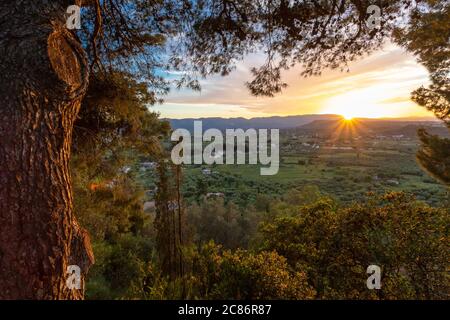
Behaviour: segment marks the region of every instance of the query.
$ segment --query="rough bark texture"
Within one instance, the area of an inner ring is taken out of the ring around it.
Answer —
[[[84,294],[84,277],[93,261],[92,251],[87,233],[79,227],[73,213],[72,194],[69,165],[72,129],[87,85],[88,73],[86,56],[77,40],[65,27],[65,10],[76,1],[52,0],[0,1],[0,299],[82,299]],[[82,271],[82,290],[69,289],[65,283],[68,277],[66,273],[68,265],[78,265]]]

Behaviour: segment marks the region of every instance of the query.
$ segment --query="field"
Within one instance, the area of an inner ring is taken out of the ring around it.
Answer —
[[[306,136],[298,136],[285,133],[281,136],[280,165],[278,174],[271,176],[260,176],[260,165],[190,165],[184,167],[183,194],[188,201],[213,193],[218,193],[226,199],[241,205],[253,204],[258,194],[274,197],[278,197],[290,190],[313,185],[318,187],[321,192],[344,202],[359,200],[369,191],[380,193],[388,191],[402,191],[413,193],[417,198],[437,207],[448,197],[446,189],[421,170],[414,157],[419,143],[414,139],[377,137],[365,138],[363,143],[357,139],[349,141],[331,141],[325,138]],[[154,174],[147,171],[139,175],[146,188],[151,188],[154,184]]]

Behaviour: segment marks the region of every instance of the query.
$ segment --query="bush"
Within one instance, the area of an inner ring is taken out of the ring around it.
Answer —
[[[252,253],[245,250],[239,249],[234,252],[227,250],[222,252],[221,247],[213,243],[209,243],[200,250],[197,257],[194,270],[197,270],[196,278],[201,289],[203,297],[211,299],[311,299],[314,295],[314,291],[307,283],[305,273],[291,271],[287,263],[286,259],[275,252],[268,252]]]
[[[449,236],[450,217],[448,209],[432,208],[403,193],[389,193],[379,197],[371,196],[365,202],[337,208],[326,202],[320,202],[314,205],[301,208],[296,214],[280,212],[272,221],[263,223],[261,227],[262,239],[260,246],[261,250],[274,250],[286,258],[291,267],[306,271],[309,283],[317,292],[316,298],[351,299],[446,299],[450,291],[447,270],[450,259]],[[374,263],[382,268],[382,290],[367,290],[366,285],[366,268]]]

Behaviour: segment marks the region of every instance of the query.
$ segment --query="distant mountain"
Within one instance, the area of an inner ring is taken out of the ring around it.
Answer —
[[[338,136],[351,137],[373,135],[398,136],[404,135],[403,136],[412,138],[417,137],[417,132],[419,128],[425,128],[429,133],[442,136],[448,137],[449,133],[446,127],[439,121],[412,121],[393,119],[355,119],[351,121],[346,121],[342,119],[337,120],[317,120],[291,130],[299,134],[314,134],[325,137]]]
[[[200,118],[196,119],[192,118],[180,119],[167,119],[173,129],[183,128],[193,132],[194,121],[202,120],[203,130],[214,128],[221,130],[230,129],[235,129],[240,128],[245,130],[250,128],[259,129],[283,129],[299,127],[317,120],[338,120],[343,118],[337,115],[299,115],[297,116],[288,116],[282,117],[278,116],[270,117],[263,117],[247,119],[241,117],[239,118]]]
[[[428,131],[427,132],[434,135],[438,135],[444,137],[450,138],[450,134],[448,129],[443,125],[432,125],[425,123],[421,124],[409,124],[403,127],[394,129],[388,130],[384,132],[386,135],[402,135],[411,137],[412,136],[417,136],[417,132],[419,128],[424,128]]]
[[[300,134],[315,134],[323,136],[333,136],[337,134],[344,136],[353,136],[384,135],[388,136],[401,135],[412,138],[417,137],[417,130],[422,127],[426,128],[431,134],[435,134],[448,137],[449,135],[448,131],[441,121],[425,121],[422,119],[406,118],[396,119],[366,119],[362,118],[349,121],[344,120],[342,116],[326,114],[328,115],[310,115],[262,117],[249,119],[241,118],[205,118],[167,119],[170,123],[173,129],[183,128],[193,132],[194,121],[202,120],[202,124],[203,130],[214,128],[221,130],[238,128],[246,130],[250,128],[259,129],[277,129],[297,132]]]

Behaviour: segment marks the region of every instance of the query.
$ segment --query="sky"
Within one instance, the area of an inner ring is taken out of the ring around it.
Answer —
[[[432,114],[410,100],[411,92],[422,85],[428,86],[428,74],[425,68],[416,62],[416,59],[401,48],[389,43],[379,50],[349,65],[350,71],[325,70],[320,77],[304,78],[300,76],[301,70],[300,65],[283,73],[283,80],[288,84],[287,88],[272,98],[251,96],[244,83],[251,80],[250,68],[261,65],[264,59],[263,55],[255,54],[248,56],[242,61],[237,63],[236,70],[226,77],[212,76],[201,80],[202,92],[195,92],[191,90],[173,90],[164,98],[166,103],[151,108],[160,113],[162,118],[240,117],[244,118],[309,114],[338,114],[348,118],[373,118],[432,117]]]

